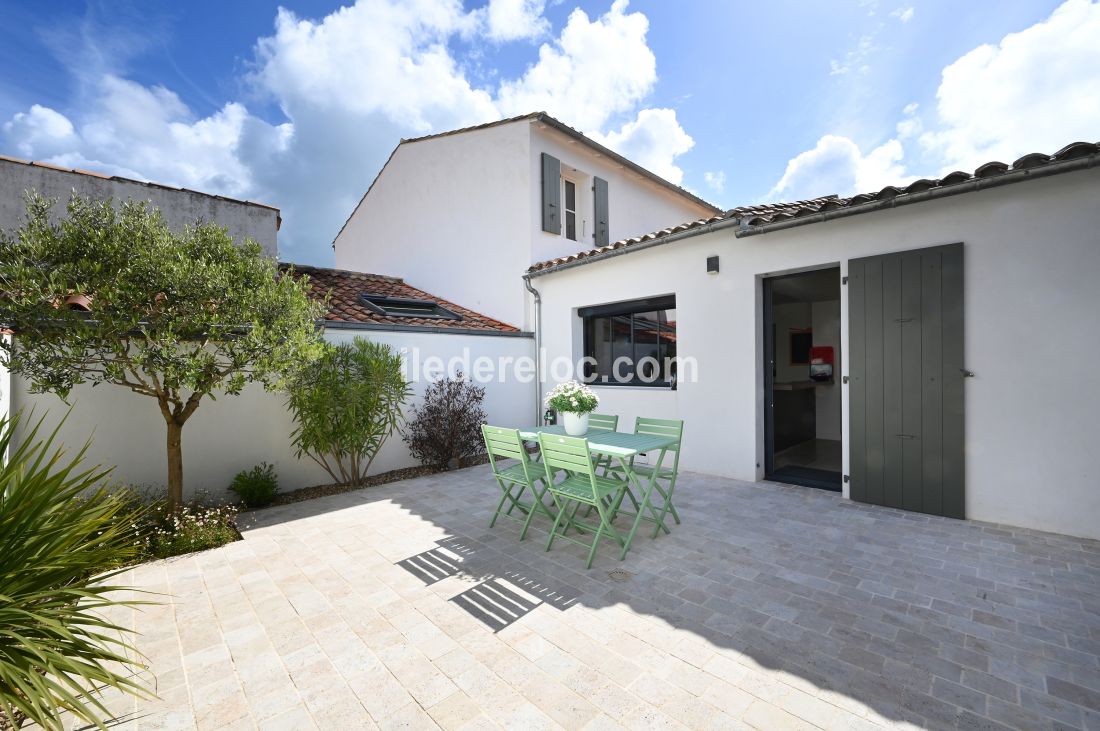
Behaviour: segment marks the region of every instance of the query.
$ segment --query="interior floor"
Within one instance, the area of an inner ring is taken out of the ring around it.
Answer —
[[[842,472],[842,452],[840,440],[816,439],[811,439],[778,452],[774,456],[774,468],[778,470],[789,465],[794,465],[828,471]]]

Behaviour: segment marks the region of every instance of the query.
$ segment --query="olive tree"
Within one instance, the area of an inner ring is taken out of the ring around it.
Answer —
[[[65,400],[76,385],[114,384],[155,400],[166,426],[168,500],[173,507],[182,500],[183,480],[182,430],[205,398],[212,400],[220,393],[236,395],[251,381],[275,390],[319,353],[321,305],[309,299],[306,280],[279,273],[277,262],[264,256],[259,245],[249,240],[239,244],[219,225],[199,222],[180,231],[171,230],[158,210],[136,202],[96,201],[73,195],[61,220],[51,221],[52,200],[28,194],[25,223],[14,233],[0,233],[0,321],[16,335],[0,346],[0,358],[12,372],[28,379],[32,392],[54,392]],[[75,299],[84,307],[69,307]]]
[[[412,392],[405,378],[400,355],[387,345],[356,337],[350,344],[326,345],[324,354],[303,371],[290,389],[289,405],[297,425],[292,437],[298,456],[308,456],[328,473],[336,483],[358,486],[362,484],[375,457],[399,425],[402,404]]]

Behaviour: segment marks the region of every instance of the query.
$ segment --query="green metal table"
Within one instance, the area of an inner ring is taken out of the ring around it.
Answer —
[[[594,454],[608,457],[618,462],[622,473],[629,486],[638,490],[641,499],[636,499],[631,491],[627,490],[636,506],[633,524],[621,552],[620,559],[624,558],[641,520],[649,520],[656,524],[654,536],[661,530],[670,532],[662,519],[668,511],[667,505],[659,512],[652,503],[651,498],[656,485],[656,477],[667,451],[678,443],[675,438],[657,435],[637,434],[613,431],[591,430],[584,436],[588,441],[589,449]],[[634,458],[641,454],[658,451],[658,456],[651,476],[644,485],[632,465]],[[563,425],[520,427],[520,436],[526,441],[536,441],[538,433],[566,435]],[[613,508],[614,513],[621,512],[617,503]]]

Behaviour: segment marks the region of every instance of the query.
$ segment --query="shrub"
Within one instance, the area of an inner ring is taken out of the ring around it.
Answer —
[[[305,454],[320,466],[338,483],[361,486],[376,455],[398,426],[403,402],[412,393],[404,376],[400,355],[387,345],[356,337],[352,343],[326,347],[324,354],[307,369],[291,388],[288,404],[293,413],[297,425],[292,437],[299,458]]]
[[[454,467],[460,459],[483,453],[484,448],[481,426],[488,421],[482,405],[486,390],[469,382],[459,372],[455,378],[446,378],[437,381],[426,389],[422,403],[413,409],[413,417],[403,437],[413,456],[427,466]]]
[[[41,421],[27,431],[18,447],[12,441],[17,418],[0,418],[0,668],[0,726],[18,727],[25,719],[47,729],[62,729],[62,712],[69,712],[82,722],[101,726],[110,713],[94,691],[109,688],[144,697],[151,695],[138,680],[137,653],[124,637],[131,631],[106,619],[109,609],[150,603],[115,597],[129,588],[111,582],[141,551],[132,531],[142,515],[134,513],[126,496],[108,491],[105,481],[108,471],[81,465],[87,447],[63,462],[63,449],[54,447],[56,432],[44,440],[37,438]]]
[[[264,462],[249,470],[239,472],[234,478],[229,489],[237,495],[247,507],[252,508],[262,507],[271,503],[278,492],[278,480],[273,465]]]
[[[233,506],[204,505],[200,500],[173,510],[164,502],[159,502],[150,509],[150,520],[146,523],[145,542],[147,557],[164,558],[215,548],[238,540],[240,536],[235,523],[237,511]]]

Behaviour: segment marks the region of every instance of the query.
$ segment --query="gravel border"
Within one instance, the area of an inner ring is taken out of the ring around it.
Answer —
[[[326,484],[302,488],[282,493],[278,493],[270,504],[254,510],[262,510],[272,507],[290,504],[332,495],[345,493],[400,481],[449,471],[438,467],[418,466],[389,471],[368,477],[362,485],[356,486],[345,484]],[[488,457],[484,454],[460,460],[459,470],[488,463]]]

